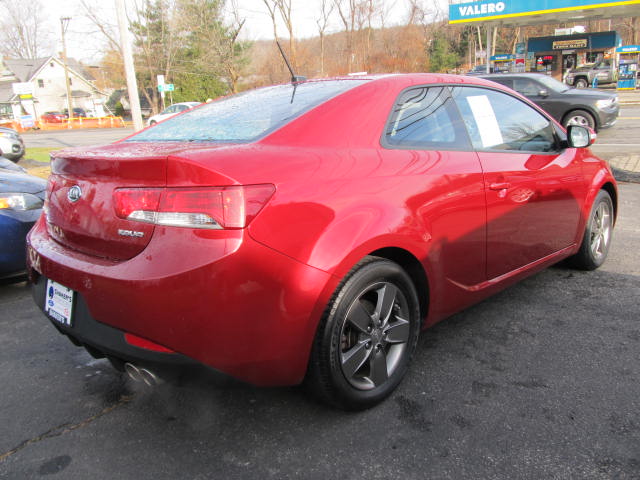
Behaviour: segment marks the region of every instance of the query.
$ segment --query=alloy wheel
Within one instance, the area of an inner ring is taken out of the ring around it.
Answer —
[[[369,390],[383,385],[399,365],[408,343],[411,331],[409,306],[403,293],[392,283],[382,282],[370,286],[360,293],[350,306],[341,331],[340,362],[343,375],[352,386],[361,390]]]
[[[612,219],[612,212],[609,204],[605,202],[601,202],[595,210],[592,219],[592,225],[590,235],[590,248],[594,259],[599,259],[607,254],[609,242],[611,237]]]

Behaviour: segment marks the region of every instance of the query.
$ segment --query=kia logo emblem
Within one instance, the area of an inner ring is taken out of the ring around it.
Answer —
[[[74,186],[70,188],[67,194],[68,199],[70,202],[74,202],[78,201],[81,197],[82,196],[82,192],[79,186],[78,185],[74,185]]]

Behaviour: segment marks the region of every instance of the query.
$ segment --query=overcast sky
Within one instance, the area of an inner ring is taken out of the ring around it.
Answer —
[[[57,52],[61,51],[60,30],[60,17],[67,16],[71,17],[66,36],[68,53],[72,57],[90,64],[99,62],[103,44],[103,36],[95,32],[96,28],[85,20],[77,0],[42,0],[49,22],[49,26],[52,36],[50,44]],[[242,34],[243,38],[250,40],[269,39],[273,37],[271,21],[262,0],[237,0],[241,18],[247,18]],[[317,35],[316,19],[319,15],[319,0],[293,0],[294,33],[297,38],[309,37]],[[384,0],[387,25],[399,24],[406,20],[408,11],[408,0]],[[115,0],[87,0],[91,3],[101,4],[102,14],[107,22],[115,24]],[[443,12],[447,11],[448,0],[436,0]],[[335,17],[328,30],[336,31],[340,29]],[[126,0],[128,11],[133,12],[135,8],[133,0]],[[278,29],[279,35],[285,37],[286,29],[282,24]],[[434,0],[423,0],[424,5],[432,5]]]

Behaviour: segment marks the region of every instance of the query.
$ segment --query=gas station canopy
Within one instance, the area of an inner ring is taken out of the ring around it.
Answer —
[[[449,11],[449,24],[469,24],[480,22],[487,24],[519,26],[553,23],[578,22],[588,20],[607,19],[617,17],[627,17],[640,15],[640,0],[612,1],[607,2],[602,0],[499,0],[450,0]]]

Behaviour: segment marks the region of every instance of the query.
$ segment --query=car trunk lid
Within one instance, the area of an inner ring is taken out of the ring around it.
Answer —
[[[114,190],[121,188],[161,188],[167,185],[167,160],[170,155],[184,149],[184,144],[150,144],[125,142],[106,146],[87,149],[68,149],[55,154],[52,163],[52,174],[48,183],[47,201],[45,209],[49,234],[60,244],[86,254],[117,260],[126,260],[140,253],[150,241],[154,231],[154,225],[118,218],[114,208]]]

